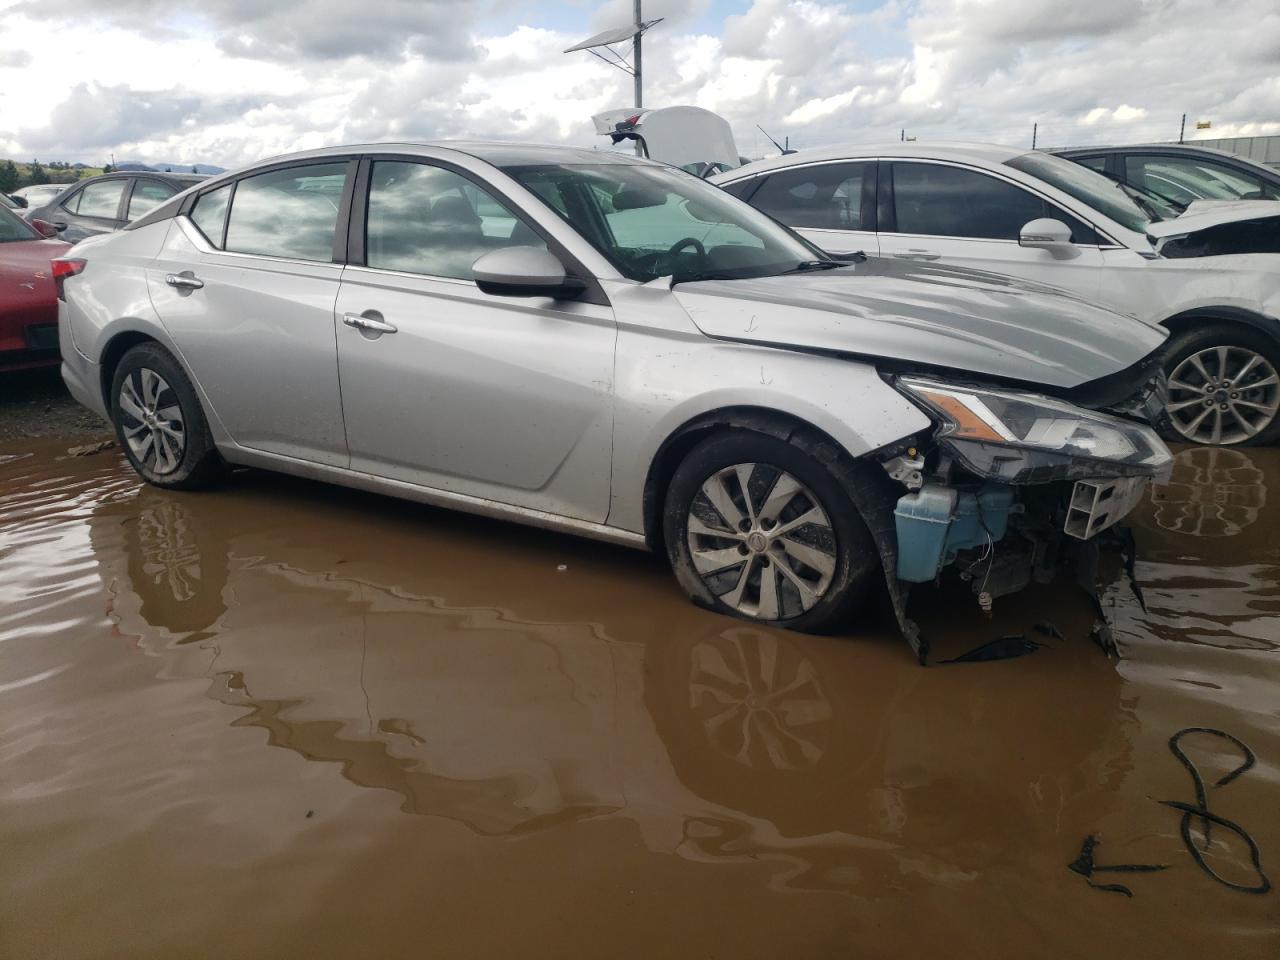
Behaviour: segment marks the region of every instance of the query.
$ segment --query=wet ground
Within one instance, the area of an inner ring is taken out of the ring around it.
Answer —
[[[1082,592],[1061,584],[1000,601],[988,621],[964,593],[921,593],[914,602],[940,660],[1048,620],[1064,637],[1021,659],[919,667],[880,614],[835,639],[787,635],[694,610],[655,557],[266,474],[244,473],[216,494],[169,494],[141,485],[115,452],[68,457],[66,439],[0,443],[0,956],[7,958],[370,957],[831,957],[1274,958],[1280,955],[1280,896],[1232,890],[1199,867],[1181,837],[1182,812],[1159,801],[1195,802],[1192,776],[1168,748],[1183,727],[1221,728],[1257,754],[1253,768],[1216,787],[1244,758],[1232,741],[1189,733],[1180,745],[1207,785],[1207,807],[1256,841],[1263,869],[1280,878],[1280,451],[1183,451],[1172,484],[1156,492],[1136,521],[1142,606],[1123,576],[1105,593],[1124,658],[1110,661],[1087,638],[1092,617]],[[1215,822],[1204,863],[1235,884],[1258,885],[1246,839]],[[1125,885],[1133,896],[1095,888],[1069,867],[1092,834],[1094,865],[1166,865],[1161,872],[1093,873],[1094,883]],[[1192,843],[1203,842],[1201,819],[1188,818]]]
[[[102,420],[75,402],[67,392],[57,367],[18,371],[0,371],[0,445],[41,437],[66,438],[90,438],[96,435],[109,436],[109,429]]]

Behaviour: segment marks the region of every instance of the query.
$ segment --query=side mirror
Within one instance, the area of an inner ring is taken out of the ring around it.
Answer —
[[[580,293],[586,286],[581,280],[567,277],[564,266],[558,258],[543,248],[527,246],[514,246],[491,251],[478,258],[472,266],[473,279],[480,290],[490,295],[516,297],[550,297],[556,299],[568,299]]]
[[[60,227],[56,225],[37,218],[30,221],[30,226],[38,232],[43,238],[54,238],[65,228],[65,224]]]
[[[1039,218],[1024,225],[1020,231],[1019,244],[1023,247],[1049,250],[1056,259],[1070,259],[1079,256],[1079,252],[1070,241],[1070,227],[1062,221],[1050,218]]]

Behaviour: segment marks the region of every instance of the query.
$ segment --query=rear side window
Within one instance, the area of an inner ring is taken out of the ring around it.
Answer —
[[[1097,244],[1102,241],[1097,233],[1081,221],[1026,190],[982,173],[939,164],[895,163],[893,167],[893,189],[896,232],[921,235],[1017,241],[1023,226],[1032,220],[1047,217],[1065,222],[1071,229],[1072,243]]]
[[[174,187],[159,181],[141,179],[136,182],[129,201],[128,210],[126,219],[132,221],[146,214],[171,197],[177,192]]]
[[[116,179],[87,184],[78,196],[78,204],[73,211],[79,215],[113,220],[117,218],[119,203],[127,183],[127,179]]]
[[[769,175],[751,199],[751,204],[788,226],[840,230],[863,230],[861,213],[863,178],[870,165],[866,163],[839,163],[793,169]]]
[[[347,161],[281,169],[245,178],[237,182],[227,225],[225,250],[234,252],[322,262],[331,261],[337,221],[348,165]]]
[[[488,251],[513,246],[533,246],[545,249],[544,241],[500,201],[468,179],[452,171],[422,163],[399,161],[376,161],[372,167],[368,206],[366,242],[366,263],[369,267],[460,279],[472,279],[472,263]]]
[[[199,197],[191,211],[190,218],[209,243],[217,248],[222,249],[225,218],[231,185],[228,184]]]
[[[742,200],[759,182],[758,178],[748,178],[724,185],[720,188],[725,192]]]
[[[1070,158],[1075,162],[1100,173],[1105,173],[1107,166],[1107,157],[1105,156],[1083,157],[1074,157]]]

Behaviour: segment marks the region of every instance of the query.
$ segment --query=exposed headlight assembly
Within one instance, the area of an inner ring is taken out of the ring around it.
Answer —
[[[1160,437],[1149,427],[1041,395],[999,389],[948,384],[908,375],[897,380],[898,388],[929,410],[941,424],[937,436],[972,473],[1011,483],[1036,483],[1090,476],[1153,476],[1167,469],[1172,457]]]

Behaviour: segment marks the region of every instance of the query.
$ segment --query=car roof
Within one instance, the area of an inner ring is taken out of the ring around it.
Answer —
[[[227,172],[235,177],[261,166],[285,163],[296,160],[320,159],[355,154],[401,154],[430,156],[429,151],[450,151],[469,156],[497,166],[556,163],[601,164],[641,164],[666,165],[617,151],[575,147],[562,145],[496,141],[454,140],[353,143],[268,157]],[[220,174],[217,179],[223,179],[228,175]]]
[[[973,161],[1000,164],[1028,152],[1027,150],[1001,145],[960,141],[910,142],[893,141],[883,143],[849,144],[801,150],[795,153],[756,161],[712,179],[730,179],[741,173],[755,173],[802,163],[874,157],[911,158],[940,160]]]
[[[1267,175],[1274,181],[1280,180],[1280,173],[1275,168],[1244,155],[1194,143],[1179,144],[1167,143],[1152,143],[1121,146],[1107,146],[1073,147],[1055,149],[1049,152],[1069,158],[1122,153],[1155,154],[1175,154],[1182,153],[1227,161]]]

